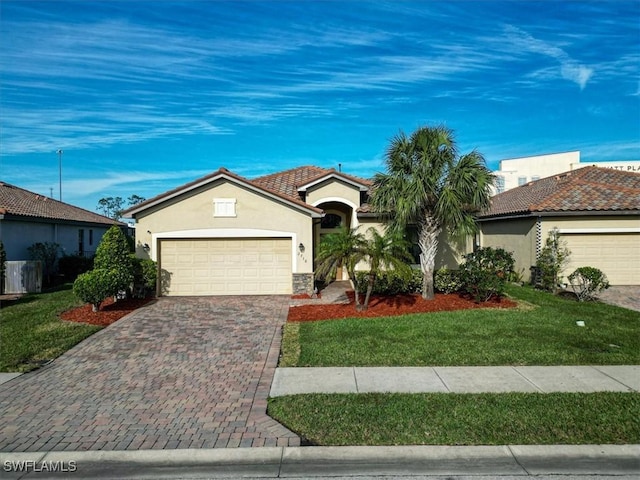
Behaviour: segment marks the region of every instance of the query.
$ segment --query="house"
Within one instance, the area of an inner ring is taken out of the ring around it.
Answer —
[[[369,211],[367,203],[371,181],[335,170],[311,166],[304,166],[249,180],[223,168],[211,174],[152,198],[125,211],[124,216],[136,220],[136,249],[138,256],[158,261],[160,273],[159,295],[285,294],[311,293],[314,289],[314,254],[322,237],[342,227],[355,228],[364,233],[370,227],[383,228],[378,216]],[[449,249],[444,249],[437,262],[444,265],[453,255]],[[339,278],[348,278],[346,272],[338,271]]]
[[[528,183],[492,197],[491,208],[479,216],[480,228],[478,243],[482,246],[500,247],[514,253],[517,271],[523,271],[527,277],[551,229],[557,228],[571,251],[570,263],[563,274],[568,275],[580,266],[590,266],[598,268],[604,272],[612,285],[640,285],[640,174],[616,169],[589,166]]]
[[[109,218],[0,181],[0,239],[3,243],[7,256],[7,261],[29,260],[28,248],[36,243],[54,242],[61,246],[62,253],[68,255],[77,254],[85,256],[93,255],[103,235],[113,224],[124,225]]]

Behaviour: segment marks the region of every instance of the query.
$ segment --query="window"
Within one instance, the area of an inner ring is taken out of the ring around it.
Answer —
[[[521,186],[527,183],[527,177],[521,176],[522,177],[518,177],[518,186]]]
[[[215,198],[214,201],[214,217],[236,217],[236,198]]]
[[[328,213],[321,219],[321,223],[320,227],[323,229],[329,229],[338,228],[342,225],[342,220],[341,216],[333,213]]]
[[[536,175],[535,175],[533,176],[532,177],[532,181],[536,181],[540,179],[540,176]]]
[[[420,264],[420,258],[421,250],[418,242],[419,234],[419,228],[414,225],[409,225],[406,230],[405,236],[405,240],[409,242],[410,246],[409,249],[410,253],[413,258],[413,264]]]
[[[496,193],[500,193],[504,192],[505,188],[505,180],[504,176],[496,176]]]
[[[84,256],[84,230],[79,228],[78,233],[78,255],[82,256],[83,254]]]

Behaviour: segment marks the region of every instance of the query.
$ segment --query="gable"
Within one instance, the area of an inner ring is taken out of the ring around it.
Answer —
[[[328,201],[342,201],[357,209],[361,204],[361,188],[351,183],[348,183],[338,178],[333,177],[324,180],[307,188],[304,193],[306,203],[314,206]]]
[[[167,230],[191,228],[213,228],[222,227],[221,223],[228,223],[233,222],[233,227],[254,225],[261,222],[266,216],[271,222],[275,216],[303,218],[319,217],[320,213],[310,209],[306,209],[273,195],[226,178],[219,178],[214,181],[159,203],[135,214],[136,220],[141,220],[151,216],[162,216],[163,230]]]

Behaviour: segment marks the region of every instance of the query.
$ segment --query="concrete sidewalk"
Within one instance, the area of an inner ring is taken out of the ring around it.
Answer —
[[[27,478],[185,478],[256,477],[265,478],[351,476],[471,475],[516,476],[551,475],[636,475],[640,473],[640,445],[503,445],[499,446],[393,446],[371,447],[274,447],[239,449],[159,450],[67,452],[0,453],[0,463],[3,467],[2,478],[10,479]],[[55,467],[58,471],[54,473],[47,471]]]
[[[270,391],[270,397],[308,393],[366,393],[379,392],[412,393],[432,392],[450,393],[513,392],[596,392],[601,391],[640,392],[640,366],[634,365],[619,366],[530,366],[438,367],[377,367],[277,368]]]

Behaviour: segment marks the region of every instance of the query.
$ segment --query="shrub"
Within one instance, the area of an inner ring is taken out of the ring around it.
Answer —
[[[113,290],[109,295],[117,295],[120,291],[127,290],[133,281],[133,269],[128,244],[125,235],[119,227],[114,225],[104,234],[97,248],[94,263],[95,269],[107,270],[114,272],[116,282]]]
[[[419,270],[413,270],[410,278],[406,278],[392,271],[383,271],[377,276],[372,293],[378,295],[392,295],[408,293],[416,293],[421,291],[422,283],[422,272]],[[357,271],[354,283],[359,292],[366,292],[368,280],[368,272],[364,271]]]
[[[449,294],[459,291],[461,287],[461,283],[458,270],[450,270],[444,267],[436,271],[434,278],[434,285],[436,290],[442,293]]]
[[[560,283],[561,273],[569,262],[570,252],[566,245],[566,243],[560,236],[558,229],[554,228],[549,233],[544,246],[541,251],[536,262],[536,266],[540,273],[540,287],[546,290],[556,293]]]
[[[461,282],[461,290],[473,296],[476,302],[488,301],[491,297],[499,297],[503,295],[506,284],[512,273],[515,263],[512,254],[500,248],[495,249],[490,247],[485,247],[478,250],[465,256],[465,262],[460,266],[459,275]]]
[[[103,300],[112,295],[117,288],[119,277],[118,272],[114,270],[100,269],[96,269],[79,275],[73,285],[73,293],[84,302],[92,304],[94,312],[98,311]]]
[[[605,290],[610,286],[606,275],[600,270],[594,267],[586,266],[577,268],[575,271],[568,276],[570,284],[579,301],[589,300],[593,299],[593,294]]]
[[[81,255],[65,255],[58,260],[58,272],[63,275],[67,281],[73,281],[81,274],[87,272],[93,268],[93,257],[85,257]]]
[[[134,295],[139,296],[145,296],[150,292],[155,291],[157,279],[157,264],[154,260],[137,258],[135,255],[131,255],[131,259],[133,268],[133,281],[135,290]]]

